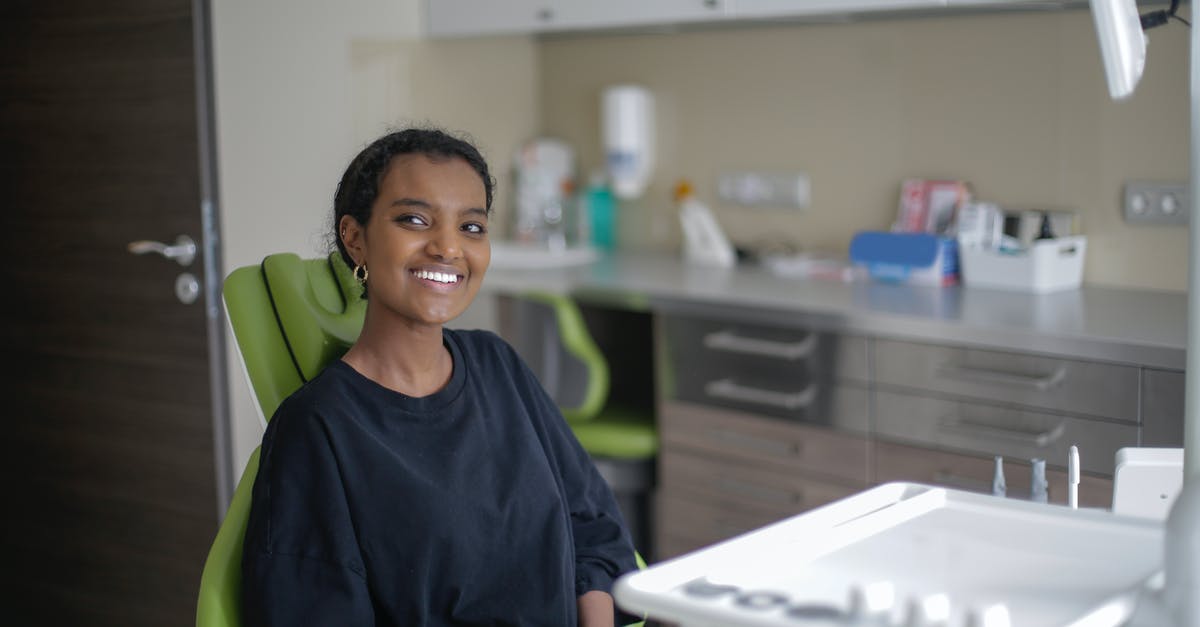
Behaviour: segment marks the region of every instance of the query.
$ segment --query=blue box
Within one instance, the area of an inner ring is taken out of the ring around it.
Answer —
[[[881,282],[918,285],[943,286],[957,284],[959,276],[958,250],[956,239],[927,234],[872,231],[865,231],[855,235],[850,244],[849,257],[853,263],[865,267],[870,277]]]

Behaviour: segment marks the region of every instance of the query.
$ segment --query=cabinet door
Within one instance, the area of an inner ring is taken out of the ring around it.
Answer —
[[[555,12],[554,18],[547,28],[551,30],[565,30],[681,23],[723,19],[726,14],[727,0],[656,0],[649,2],[642,0],[608,0],[600,2],[593,0],[554,0]]]
[[[1138,423],[1139,372],[1137,367],[1124,364],[1087,361],[1052,356],[878,339],[875,343],[875,373],[879,384],[931,392],[967,399],[975,399],[1060,412],[1100,417],[1130,424]]]
[[[1143,371],[1142,392],[1142,434],[1140,446],[1147,447],[1183,447],[1185,379],[1183,371],[1173,371],[1146,369]]]
[[[493,0],[426,0],[427,33],[434,37],[531,33],[543,30],[554,21],[556,0],[505,0],[501,2]]]
[[[1030,8],[1046,8],[1064,5],[1064,2],[1047,2],[1047,0],[947,0],[947,5],[952,8],[959,7],[988,7],[1021,8],[1024,4]]]
[[[431,36],[458,36],[549,32],[629,26],[639,26],[717,20],[725,17],[727,0],[656,0],[652,2],[641,0],[609,0],[602,2],[585,0],[427,0],[428,32]]]
[[[730,4],[729,10],[734,18],[801,17],[879,11],[896,11],[901,10],[944,7],[947,0],[754,0],[729,0]]]
[[[1043,458],[1051,465],[1066,466],[1070,445],[1078,445],[1083,470],[1108,477],[1113,474],[1115,454],[1122,447],[1138,445],[1138,425],[1090,419],[988,403],[898,393],[877,389],[875,395],[876,438],[946,450],[980,454],[990,458],[995,455],[1019,459]]]

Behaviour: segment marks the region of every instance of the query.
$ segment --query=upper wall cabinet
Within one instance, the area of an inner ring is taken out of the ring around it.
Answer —
[[[545,24],[554,19],[553,0],[507,0],[501,1],[479,0],[426,0],[427,33],[431,36],[455,36],[526,33],[538,32],[545,28]]]
[[[662,26],[706,22],[710,23],[780,19],[802,20],[830,16],[889,14],[908,12],[966,11],[973,9],[1006,8],[1019,9],[1052,8],[1078,4],[1078,0],[648,0],[426,0],[428,35],[435,37],[511,34],[528,34]]]
[[[428,34],[437,37],[500,34],[539,33],[714,21],[726,19],[728,0],[621,0],[427,0]]]
[[[810,16],[830,15],[879,11],[896,11],[918,9],[933,9],[945,7],[947,0],[730,0],[730,16],[742,19],[749,19],[779,17],[791,17],[800,18]]]

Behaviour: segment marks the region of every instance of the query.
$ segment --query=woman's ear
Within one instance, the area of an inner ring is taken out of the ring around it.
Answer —
[[[357,265],[364,262],[365,258],[365,234],[363,229],[359,222],[351,216],[347,215],[342,217],[339,223],[339,236],[347,252]]]

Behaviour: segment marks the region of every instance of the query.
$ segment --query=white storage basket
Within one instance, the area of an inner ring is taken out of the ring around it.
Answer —
[[[983,287],[1027,291],[1039,293],[1078,288],[1081,284],[1087,237],[1080,235],[1035,241],[1027,250],[1014,254],[1009,254],[977,248],[961,248],[959,252],[963,282],[966,287]]]

